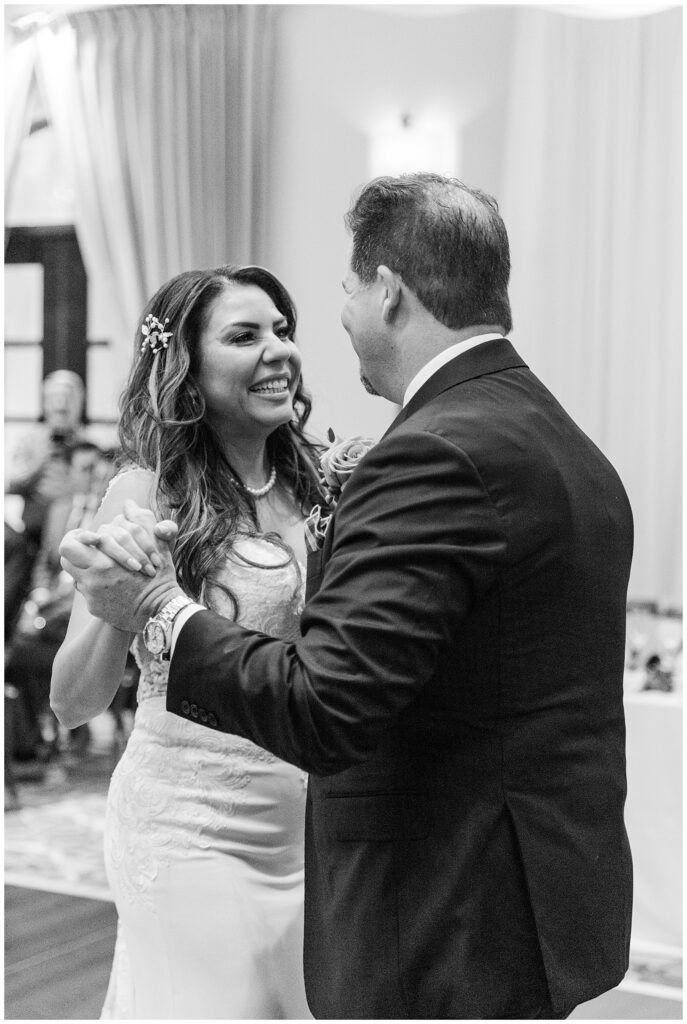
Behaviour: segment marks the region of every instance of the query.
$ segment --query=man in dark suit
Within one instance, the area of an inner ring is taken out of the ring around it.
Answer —
[[[366,388],[404,406],[391,427],[350,476],[319,553],[313,557],[301,641],[289,644],[239,627],[206,610],[183,607],[173,625],[168,710],[250,739],[310,772],[306,828],[305,976],[310,1008],[320,1018],[557,1018],[620,982],[627,968],[631,909],[631,858],[622,816],[625,797],[623,674],[626,591],[632,551],[632,517],[623,486],[611,465],[528,368],[504,335],[512,328],[507,289],[510,265],[506,231],[492,198],[452,180],[424,174],[370,182],[347,215],[354,243],[342,319],[358,355]],[[105,554],[121,557],[113,537],[101,539],[99,554],[74,537],[62,549],[92,611],[121,628],[141,628],[148,617],[184,603],[166,557],[154,580],[112,567]],[[130,508],[134,536],[151,519]]]

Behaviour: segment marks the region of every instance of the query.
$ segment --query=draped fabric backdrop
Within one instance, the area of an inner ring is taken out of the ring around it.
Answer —
[[[30,101],[34,82],[35,62],[35,44],[33,39],[27,38],[5,50],[6,63],[4,77],[5,92],[4,103],[5,126],[4,145],[5,203],[6,211],[15,172],[17,168],[21,144],[30,131]]]
[[[505,184],[501,207],[511,240],[513,270],[511,294],[515,326],[513,338],[525,358],[617,468],[627,488],[635,516],[635,554],[629,595],[681,604],[681,338],[682,334],[681,201],[681,9],[625,20],[598,21],[523,6],[518,12],[512,67]]]
[[[112,335],[126,362],[130,360],[133,327],[146,300],[166,279],[183,270],[232,262],[260,262],[263,257],[264,168],[269,130],[269,75],[272,64],[272,9],[267,5],[152,5],[104,8],[61,16],[36,33],[37,72],[76,190],[77,230],[87,266],[98,267],[110,283]]]

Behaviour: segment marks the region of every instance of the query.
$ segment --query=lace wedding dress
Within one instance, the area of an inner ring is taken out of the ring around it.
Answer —
[[[303,893],[303,840],[306,775],[245,739],[220,733],[168,713],[164,705],[168,665],[152,659],[137,636],[134,649],[141,668],[135,724],[124,753],[113,774],[108,799],[105,833],[106,867],[120,917],[113,967],[102,1019],[310,1019],[305,997],[302,965]],[[293,557],[265,537],[241,537],[219,576],[238,601],[238,622],[284,639],[297,635],[304,590],[302,569]],[[234,619],[234,606],[225,591],[215,586],[204,599],[214,610]]]

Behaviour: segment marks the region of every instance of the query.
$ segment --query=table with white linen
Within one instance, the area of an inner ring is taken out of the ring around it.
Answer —
[[[676,953],[682,947],[682,693],[648,692],[626,693],[627,759],[628,794],[626,809],[626,822],[634,863],[634,895],[632,945],[634,950]]]

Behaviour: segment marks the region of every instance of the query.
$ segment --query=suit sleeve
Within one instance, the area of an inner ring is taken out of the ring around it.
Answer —
[[[461,450],[443,438],[428,433],[395,431],[368,454],[348,483],[337,511],[335,539],[320,589],[306,607],[302,619],[302,639],[292,644],[245,629],[210,612],[198,612],[182,627],[170,666],[167,710],[187,717],[190,704],[204,709],[219,730],[243,735],[285,760],[315,774],[336,773],[370,756],[391,720],[413,700],[432,677],[459,620],[468,614],[475,600],[494,585],[505,556],[505,534],[497,512],[475,466]]]

